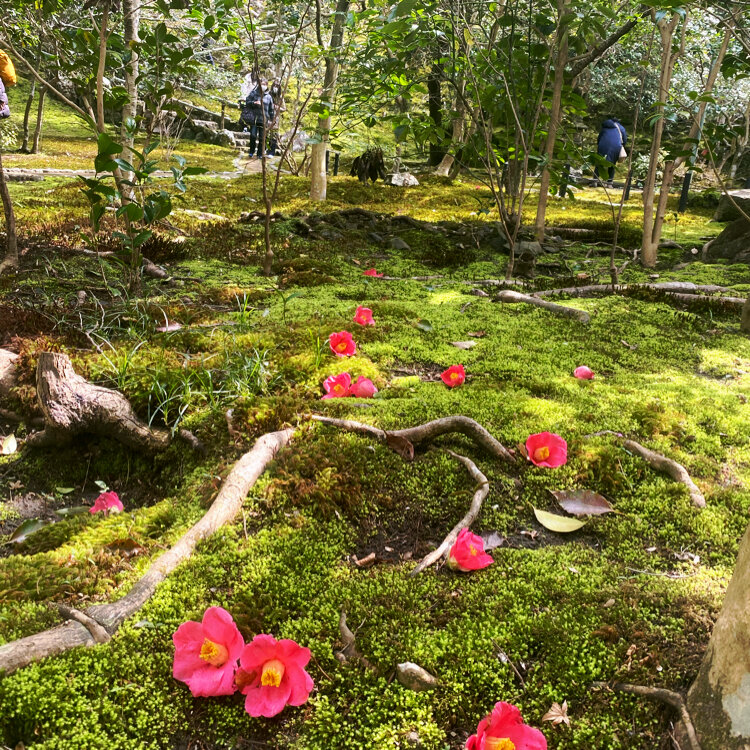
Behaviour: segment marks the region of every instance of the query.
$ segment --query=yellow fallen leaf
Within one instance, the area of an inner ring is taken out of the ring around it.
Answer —
[[[17,441],[14,435],[15,434],[11,434],[0,440],[0,455],[10,455],[16,452],[17,448]]]

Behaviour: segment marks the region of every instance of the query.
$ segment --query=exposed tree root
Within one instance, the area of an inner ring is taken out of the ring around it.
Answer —
[[[633,694],[649,698],[667,704],[676,710],[685,728],[687,738],[690,744],[690,750],[701,750],[701,746],[683,697],[678,693],[666,689],[616,682],[612,683],[602,682],[594,682],[592,687],[609,689],[613,691]]]
[[[473,479],[477,482],[477,488],[475,492],[469,509],[465,515],[448,534],[438,548],[424,557],[422,561],[411,572],[412,576],[419,573],[436,562],[442,557],[447,556],[451,547],[456,540],[461,529],[471,526],[481,510],[482,504],[489,492],[489,483],[485,475],[481,472],[473,461],[466,457],[449,450],[448,453],[465,465]]]
[[[574,297],[591,297],[615,293],[620,293],[634,289],[648,289],[662,291],[670,293],[680,293],[693,295],[702,294],[712,294],[729,291],[727,287],[712,285],[699,285],[689,282],[664,282],[660,283],[649,283],[622,285],[617,285],[613,288],[612,284],[597,284],[562,288],[532,292],[533,296],[542,297],[555,296],[563,294]]]
[[[18,360],[18,355],[5,349],[0,349],[0,398],[7,396],[16,383],[16,368]]]
[[[127,399],[117,391],[94,385],[75,373],[68,355],[43,351],[39,357],[37,372],[37,397],[45,422],[45,429],[29,436],[26,444],[33,447],[56,446],[68,443],[78,434],[91,433],[114,438],[134,449],[149,452],[163,451],[171,444],[172,438],[169,431],[151,428],[139,420]],[[196,449],[200,444],[192,434],[186,431],[180,431],[179,435]]]
[[[266,434],[257,440],[252,449],[235,464],[210,508],[199,521],[186,532],[172,548],[158,558],[123,598],[114,603],[92,606],[83,613],[66,609],[65,616],[76,618],[41,633],[0,646],[0,673],[10,673],[40,659],[59,654],[78,646],[91,646],[97,644],[97,637],[91,631],[91,622],[82,625],[82,619],[91,620],[111,635],[129,617],[139,610],[154,593],[158,585],[181,563],[190,557],[197,543],[210,536],[237,516],[247,494],[279,450],[288,444],[295,430],[290,428]]]
[[[676,481],[684,484],[687,488],[694,506],[701,508],[705,507],[706,503],[705,498],[693,481],[684,466],[673,460],[651,450],[632,440],[624,439],[622,445],[628,450],[639,455],[655,470],[668,474]]]
[[[510,290],[503,290],[497,295],[496,300],[506,303],[525,303],[542,308],[560,316],[576,319],[585,324],[590,322],[590,315],[584,311],[560,305],[555,303],[540,299],[536,296],[524,294]]]
[[[99,644],[105,643],[111,640],[111,636],[103,626],[89,616],[77,609],[58,603],[55,606],[60,615],[67,620],[73,620],[83,625],[89,632],[96,643]]]
[[[464,434],[495,457],[511,462],[515,462],[513,455],[480,424],[471,418],[461,415],[448,416],[424,424],[409,428],[388,432],[367,424],[351,420],[338,419],[314,414],[311,419],[343,429],[371,436],[389,445],[399,452],[393,442],[401,440],[406,441],[414,445],[429,441],[442,435],[453,432]]]
[[[346,612],[342,611],[340,616],[339,625],[339,631],[344,648],[336,654],[336,658],[342,663],[346,663],[351,660],[356,660],[362,663],[367,669],[374,669],[373,665],[360,653],[356,646],[356,636],[350,629],[347,624]]]

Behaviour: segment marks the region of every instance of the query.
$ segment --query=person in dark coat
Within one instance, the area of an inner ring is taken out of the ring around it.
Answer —
[[[0,79],[0,119],[8,118],[10,116],[10,112],[8,99],[2,79]]]
[[[249,158],[253,158],[256,152],[259,159],[265,155],[265,134],[267,129],[271,127],[274,121],[275,111],[273,100],[267,89],[267,84],[266,80],[261,80],[258,87],[252,90],[246,99],[245,106],[242,111],[242,119],[248,128],[250,133],[249,152]]]
[[[625,128],[616,117],[612,117],[605,120],[602,124],[598,137],[597,146],[598,154],[612,164],[608,169],[608,179],[609,185],[611,188],[614,177],[615,171],[615,166],[621,157],[621,151],[627,142],[627,134]],[[599,179],[598,166],[595,169],[595,177]]]

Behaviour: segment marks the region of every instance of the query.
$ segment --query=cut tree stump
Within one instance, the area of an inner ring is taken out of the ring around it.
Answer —
[[[113,438],[136,450],[147,452],[159,452],[164,450],[172,443],[172,437],[167,430],[151,428],[139,419],[127,399],[120,392],[91,384],[76,373],[68,356],[60,353],[42,352],[39,356],[37,371],[37,397],[45,422],[45,429],[29,436],[25,444],[32,447],[58,446],[69,443],[78,435],[88,433]],[[178,434],[195,449],[201,446],[190,432],[181,430]]]

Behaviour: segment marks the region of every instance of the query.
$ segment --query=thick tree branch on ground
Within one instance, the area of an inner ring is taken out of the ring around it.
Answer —
[[[685,727],[688,740],[690,744],[689,750],[702,750],[683,697],[678,693],[666,689],[623,683],[594,682],[592,687],[609,689],[613,691],[632,694],[645,697],[665,703],[676,710]]]
[[[506,303],[525,303],[537,307],[542,308],[557,315],[575,319],[582,323],[586,324],[590,322],[590,316],[584,311],[568,307],[544,300],[537,297],[524,294],[510,290],[504,290],[498,294],[495,300]]]
[[[453,432],[464,434],[495,457],[511,462],[515,462],[513,455],[487,431],[484,427],[474,420],[466,416],[458,415],[445,417],[414,427],[388,432],[367,424],[351,420],[338,419],[319,415],[312,415],[313,420],[334,426],[341,429],[371,436],[383,442],[390,443],[393,439],[404,440],[414,445],[429,441],[442,435]]]
[[[715,285],[697,285],[690,282],[665,282],[661,283],[650,283],[623,285],[599,284],[562,288],[532,292],[532,296],[543,297],[562,295],[577,297],[592,297],[602,294],[622,293],[630,289],[649,289],[667,292],[697,295],[702,293],[711,294],[729,291],[727,287]]]
[[[411,574],[412,576],[419,573],[436,562],[442,557],[447,556],[461,529],[470,527],[479,514],[484,500],[489,492],[489,483],[486,476],[481,472],[473,461],[466,457],[449,450],[448,453],[465,465],[473,479],[477,482],[477,488],[475,492],[469,509],[465,515],[454,527],[445,538],[438,548],[424,557],[422,561],[415,567]]]
[[[292,438],[294,430],[290,428],[266,434],[257,440],[252,449],[235,464],[210,508],[201,519],[184,534],[172,548],[156,560],[123,598],[114,603],[92,606],[83,614],[105,629],[109,634],[113,634],[122,623],[140,609],[154,593],[158,585],[180,564],[190,557],[198,542],[210,536],[223,526],[233,521],[240,511],[245,497],[279,450],[286,446]],[[75,619],[41,633],[0,646],[0,673],[9,673],[41,659],[62,653],[74,647],[95,645],[97,641],[88,628]],[[73,616],[72,611],[65,616]]]
[[[68,355],[43,351],[39,357],[37,372],[37,398],[45,420],[45,428],[27,438],[27,445],[34,447],[54,446],[69,443],[77,434],[90,433],[113,438],[134,449],[151,452],[164,450],[173,442],[169,431],[151,428],[138,418],[127,399],[117,391],[94,385],[75,373]],[[187,431],[180,431],[179,435],[195,448],[201,444]]]
[[[626,449],[641,456],[651,467],[658,471],[666,473],[676,481],[683,484],[687,487],[694,506],[701,508],[706,506],[705,499],[699,488],[694,483],[684,466],[675,461],[644,447],[636,441],[625,439],[622,444]]]

